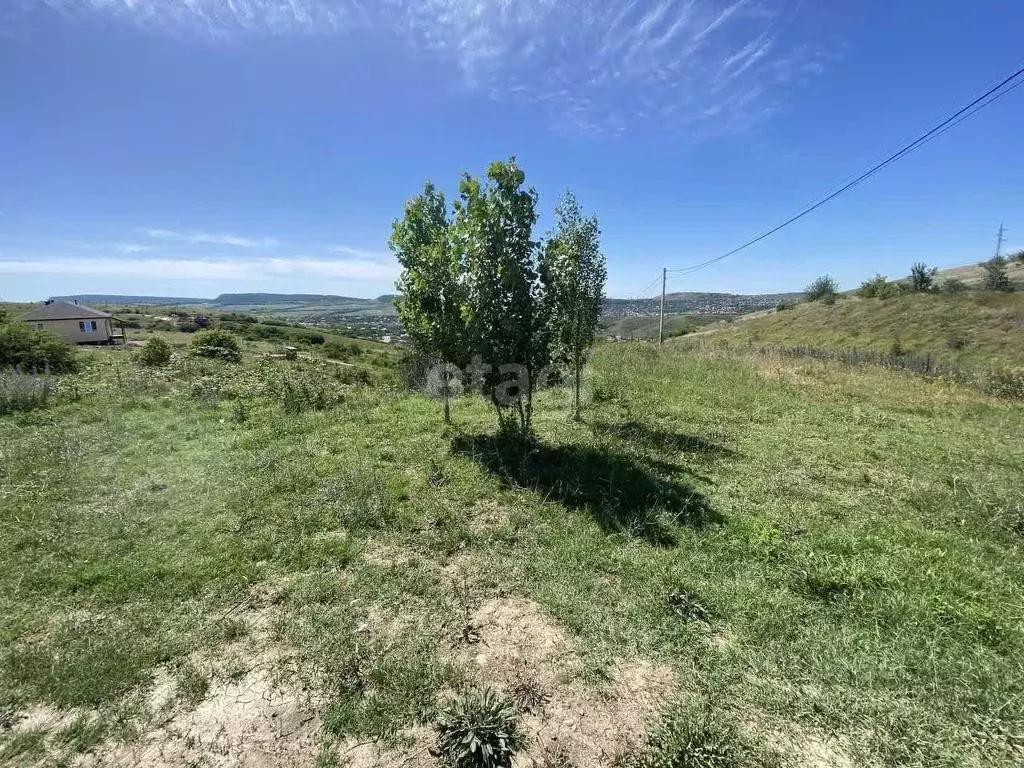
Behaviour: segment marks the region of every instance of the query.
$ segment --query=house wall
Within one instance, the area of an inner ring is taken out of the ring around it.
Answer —
[[[79,322],[90,322],[86,320],[71,319],[59,320],[30,321],[29,325],[34,328],[41,326],[45,330],[55,334],[72,343],[90,343],[107,342],[111,336],[111,327],[110,318],[94,318],[96,325],[96,332],[82,332],[79,326]]]

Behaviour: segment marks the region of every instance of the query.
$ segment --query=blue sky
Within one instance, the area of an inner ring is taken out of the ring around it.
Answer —
[[[66,293],[125,293],[206,296],[239,291],[323,292],[368,296],[391,292],[397,268],[385,248],[391,221],[427,178],[454,192],[460,171],[482,172],[490,160],[516,155],[541,196],[543,231],[559,191],[568,186],[601,221],[612,296],[633,296],[656,278],[662,266],[681,267],[718,255],[767,229],[867,168],[1021,66],[1020,41],[1024,10],[1020,0],[903,2],[888,0],[721,0],[611,2],[597,0],[5,0],[0,11],[0,299],[25,300]],[[1024,247],[1023,87],[825,208],[771,238],[708,269],[670,281],[669,290],[768,291],[798,289],[826,271],[848,288],[871,274],[903,275],[915,259],[946,267],[990,257],[1000,220],[1006,222],[1010,247]]]

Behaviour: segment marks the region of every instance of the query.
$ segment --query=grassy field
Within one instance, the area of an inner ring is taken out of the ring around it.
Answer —
[[[519,766],[1012,766],[1024,761],[1024,406],[878,369],[661,353],[648,345],[614,344],[597,349],[584,424],[570,422],[561,390],[541,393],[535,445],[511,446],[495,439],[492,410],[470,397],[455,403],[453,428],[442,429],[439,404],[389,385],[384,368],[374,387],[343,384],[326,361],[248,362],[236,368],[185,360],[157,373],[137,368],[123,351],[96,350],[88,371],[61,382],[60,401],[46,410],[0,418],[0,760],[8,764],[428,766],[437,708],[456,692],[491,684],[516,702],[532,743]],[[281,397],[296,381],[330,390],[332,402]]]
[[[907,353],[932,355],[936,361],[958,365],[984,367],[995,366],[1024,367],[1024,293],[998,293],[972,292],[964,294],[911,294],[885,300],[845,296],[833,306],[816,303],[799,304],[792,309],[718,328],[709,336],[717,341],[736,344],[805,345],[830,348],[856,348],[888,353],[896,343]]]

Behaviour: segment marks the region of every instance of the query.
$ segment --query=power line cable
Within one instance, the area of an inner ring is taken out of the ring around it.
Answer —
[[[1024,68],[1021,68],[982,95],[918,138],[855,179],[777,226],[736,248],[722,255],[688,267],[667,270],[671,274],[685,274],[698,270],[736,254],[776,233],[806,216],[844,193],[857,186],[893,163],[912,152],[1013,90],[1024,83],[1024,79],[1003,90],[1009,84],[1024,74]]]

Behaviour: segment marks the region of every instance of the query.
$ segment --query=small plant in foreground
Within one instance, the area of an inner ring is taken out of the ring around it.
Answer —
[[[677,617],[686,621],[697,621],[709,624],[712,618],[711,613],[698,596],[689,590],[679,588],[671,591],[667,600],[670,611]]]
[[[164,339],[160,337],[152,337],[145,342],[139,354],[139,362],[145,366],[161,367],[166,365],[170,362],[172,350],[171,345]]]
[[[477,689],[457,698],[442,711],[437,721],[438,739],[437,749],[443,762],[453,768],[509,768],[516,753],[526,745],[526,737],[520,727],[515,708],[491,689]]]
[[[810,302],[820,301],[827,305],[834,304],[837,298],[838,288],[838,283],[828,274],[818,278],[809,285],[805,290],[805,299]]]
[[[630,763],[631,768],[737,768],[750,764],[750,754],[738,730],[731,724],[725,722],[709,708],[705,710],[679,711],[669,715],[658,730],[649,737],[646,750]]]
[[[519,710],[524,713],[532,713],[539,712],[549,700],[549,696],[536,678],[524,669],[518,671],[510,690],[511,698]]]
[[[218,329],[206,329],[197,332],[190,342],[189,347],[189,354],[193,356],[218,359],[228,362],[239,362],[241,358],[241,351],[238,338],[229,331]]]

